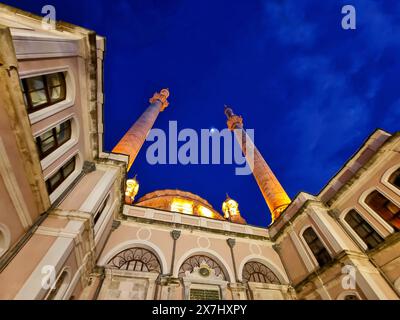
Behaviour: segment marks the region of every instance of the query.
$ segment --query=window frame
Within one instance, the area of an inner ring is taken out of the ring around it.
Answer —
[[[385,237],[380,233],[378,229],[377,229],[358,211],[354,208],[351,208],[343,212],[341,219],[346,225],[346,228],[355,236],[357,240],[362,246],[364,250],[371,250],[376,247],[370,248],[367,243],[356,231],[349,223],[346,219],[347,216],[353,211],[361,217],[361,218],[364,222],[364,224],[366,224],[383,240],[379,243],[381,243],[385,241]],[[376,245],[379,246],[379,244]]]
[[[388,193],[383,192],[381,189],[377,188],[372,188],[370,189],[369,189],[363,193],[362,202],[363,207],[367,209],[370,212],[372,212],[382,220],[386,225],[390,227],[389,231],[392,233],[398,232],[400,231],[400,227],[397,227],[393,226],[391,222],[387,220],[371,207],[366,201],[369,195],[375,192],[376,192],[382,195],[386,200],[390,202],[400,209],[400,208],[400,204],[391,197],[386,194]],[[399,211],[399,212],[395,214],[400,220],[400,210]]]
[[[49,194],[53,193],[67,178],[72,175],[76,168],[77,164],[77,157],[76,155],[67,161],[57,170],[50,176],[45,180],[47,190]],[[55,176],[60,173],[61,175],[61,179],[53,186],[51,186],[49,180]],[[65,169],[72,161],[74,165],[73,170],[67,175],[65,175],[64,171]]]
[[[315,266],[322,268],[324,266],[328,263],[333,260],[333,254],[320,235],[316,230],[311,224],[308,225],[303,227],[303,228],[300,233],[300,237],[302,241],[304,246],[305,246],[308,253],[314,262]],[[330,257],[330,261],[329,261],[322,265],[318,261],[316,256],[309,245],[304,236],[304,232],[309,229],[310,228],[311,228],[323,246]]]
[[[26,104],[26,109],[29,115],[30,114],[48,107],[56,104],[67,99],[67,88],[65,72],[61,71],[56,72],[47,73],[29,76],[29,77],[20,78],[21,88],[22,93],[25,97],[24,100]],[[51,99],[51,89],[59,86],[49,86],[48,79],[51,76],[56,74],[60,75],[59,80],[60,78],[60,83],[59,87],[61,88],[61,94],[59,98],[53,101]],[[30,93],[33,92],[38,91],[44,89],[46,97],[46,102],[35,107],[33,105]],[[41,78],[44,86],[43,89],[33,90],[28,90],[28,83],[27,83],[29,79],[37,78],[37,76]]]
[[[42,160],[66,143],[71,140],[72,136],[72,119],[70,118],[58,124],[37,136],[35,139],[36,144],[38,151],[40,161],[41,160]],[[51,131],[52,132],[51,136],[54,140],[55,142],[54,146],[45,151],[42,150],[42,142],[45,140],[41,140],[41,136]],[[58,127],[62,127],[60,126],[66,123],[68,123],[68,128],[66,129],[70,132],[69,133],[68,139],[67,139],[61,143],[58,141],[57,128]]]

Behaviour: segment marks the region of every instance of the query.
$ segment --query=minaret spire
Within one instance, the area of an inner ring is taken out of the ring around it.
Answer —
[[[230,130],[234,131],[235,135],[238,140],[243,152],[250,167],[251,167],[254,162],[253,171],[253,175],[271,212],[272,223],[277,219],[282,211],[289,205],[291,201],[276,177],[256,147],[251,139],[247,134],[243,127],[243,120],[241,116],[235,115],[232,109],[225,105],[224,113],[227,117],[227,125]],[[246,143],[248,148],[250,148],[255,151],[251,158],[246,151]]]
[[[149,99],[150,105],[132,126],[126,133],[111,152],[122,154],[129,155],[129,160],[127,168],[127,171],[129,171],[146,138],[152,127],[159,113],[163,111],[169,104],[167,100],[169,96],[169,89],[163,89],[159,92],[154,93],[153,97]]]

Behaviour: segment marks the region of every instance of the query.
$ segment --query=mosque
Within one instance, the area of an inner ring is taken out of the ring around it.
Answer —
[[[220,208],[215,208],[206,200],[188,190],[156,190],[138,198],[139,181],[126,177],[160,112],[168,112],[169,89],[162,89],[149,98],[148,106],[110,153],[103,149],[103,60],[106,40],[92,31],[63,22],[57,22],[54,29],[42,29],[42,18],[0,3],[0,205],[0,299],[93,300],[119,299],[154,300],[399,300],[400,291],[400,132],[391,133],[378,129],[371,134],[354,154],[316,196],[302,192],[291,200],[246,131],[243,119],[227,106],[224,111],[228,127],[239,141],[245,141],[243,152],[249,162],[251,149],[252,173],[268,206],[272,222],[267,228],[249,225],[241,214],[238,199],[227,198]]]

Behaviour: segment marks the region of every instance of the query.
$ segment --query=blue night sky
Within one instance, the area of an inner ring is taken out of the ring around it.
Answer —
[[[301,0],[237,1],[144,0],[136,1],[118,0],[18,1],[4,2],[39,15],[44,4],[53,4],[57,11],[57,20],[62,20],[94,30],[107,38],[105,62],[105,150],[111,150],[125,132],[147,107],[149,98],[155,91],[165,87],[171,88],[170,105],[158,118],[155,127],[167,130],[169,120],[178,120],[178,129],[192,128],[199,132],[203,128],[226,128],[223,104],[230,104],[235,112],[243,116],[245,127],[255,129],[255,143],[291,197],[302,191],[316,194],[377,127],[392,132],[397,131],[400,114],[399,81],[400,67],[400,2],[396,0],[306,1]],[[157,189],[174,188],[193,192],[208,200],[219,211],[226,192],[239,203],[242,214],[250,224],[266,226],[269,222],[268,210],[253,176],[235,176],[234,165],[149,165],[146,161],[146,152],[142,149],[129,174],[137,173],[141,184],[138,197]],[[341,7],[346,4],[354,4],[357,14],[357,30],[343,30],[341,26]]]

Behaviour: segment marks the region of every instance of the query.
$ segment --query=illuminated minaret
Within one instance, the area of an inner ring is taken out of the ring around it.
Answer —
[[[139,118],[132,126],[113,149],[112,152],[127,155],[129,155],[129,160],[128,164],[127,171],[129,171],[146,138],[148,134],[153,126],[156,119],[159,113],[165,109],[169,104],[167,100],[169,96],[169,89],[162,89],[159,94],[157,91],[149,101],[151,104]]]
[[[243,118],[234,114],[231,108],[225,106],[225,114],[228,118],[227,125],[230,130],[234,130],[235,135],[241,145],[243,153],[246,157],[247,162],[252,170],[253,174],[267,204],[271,212],[272,222],[279,217],[280,213],[289,205],[291,201],[287,194],[270,168],[256,147],[251,139],[247,134],[243,127]],[[255,152],[246,152],[246,142],[248,148]]]

